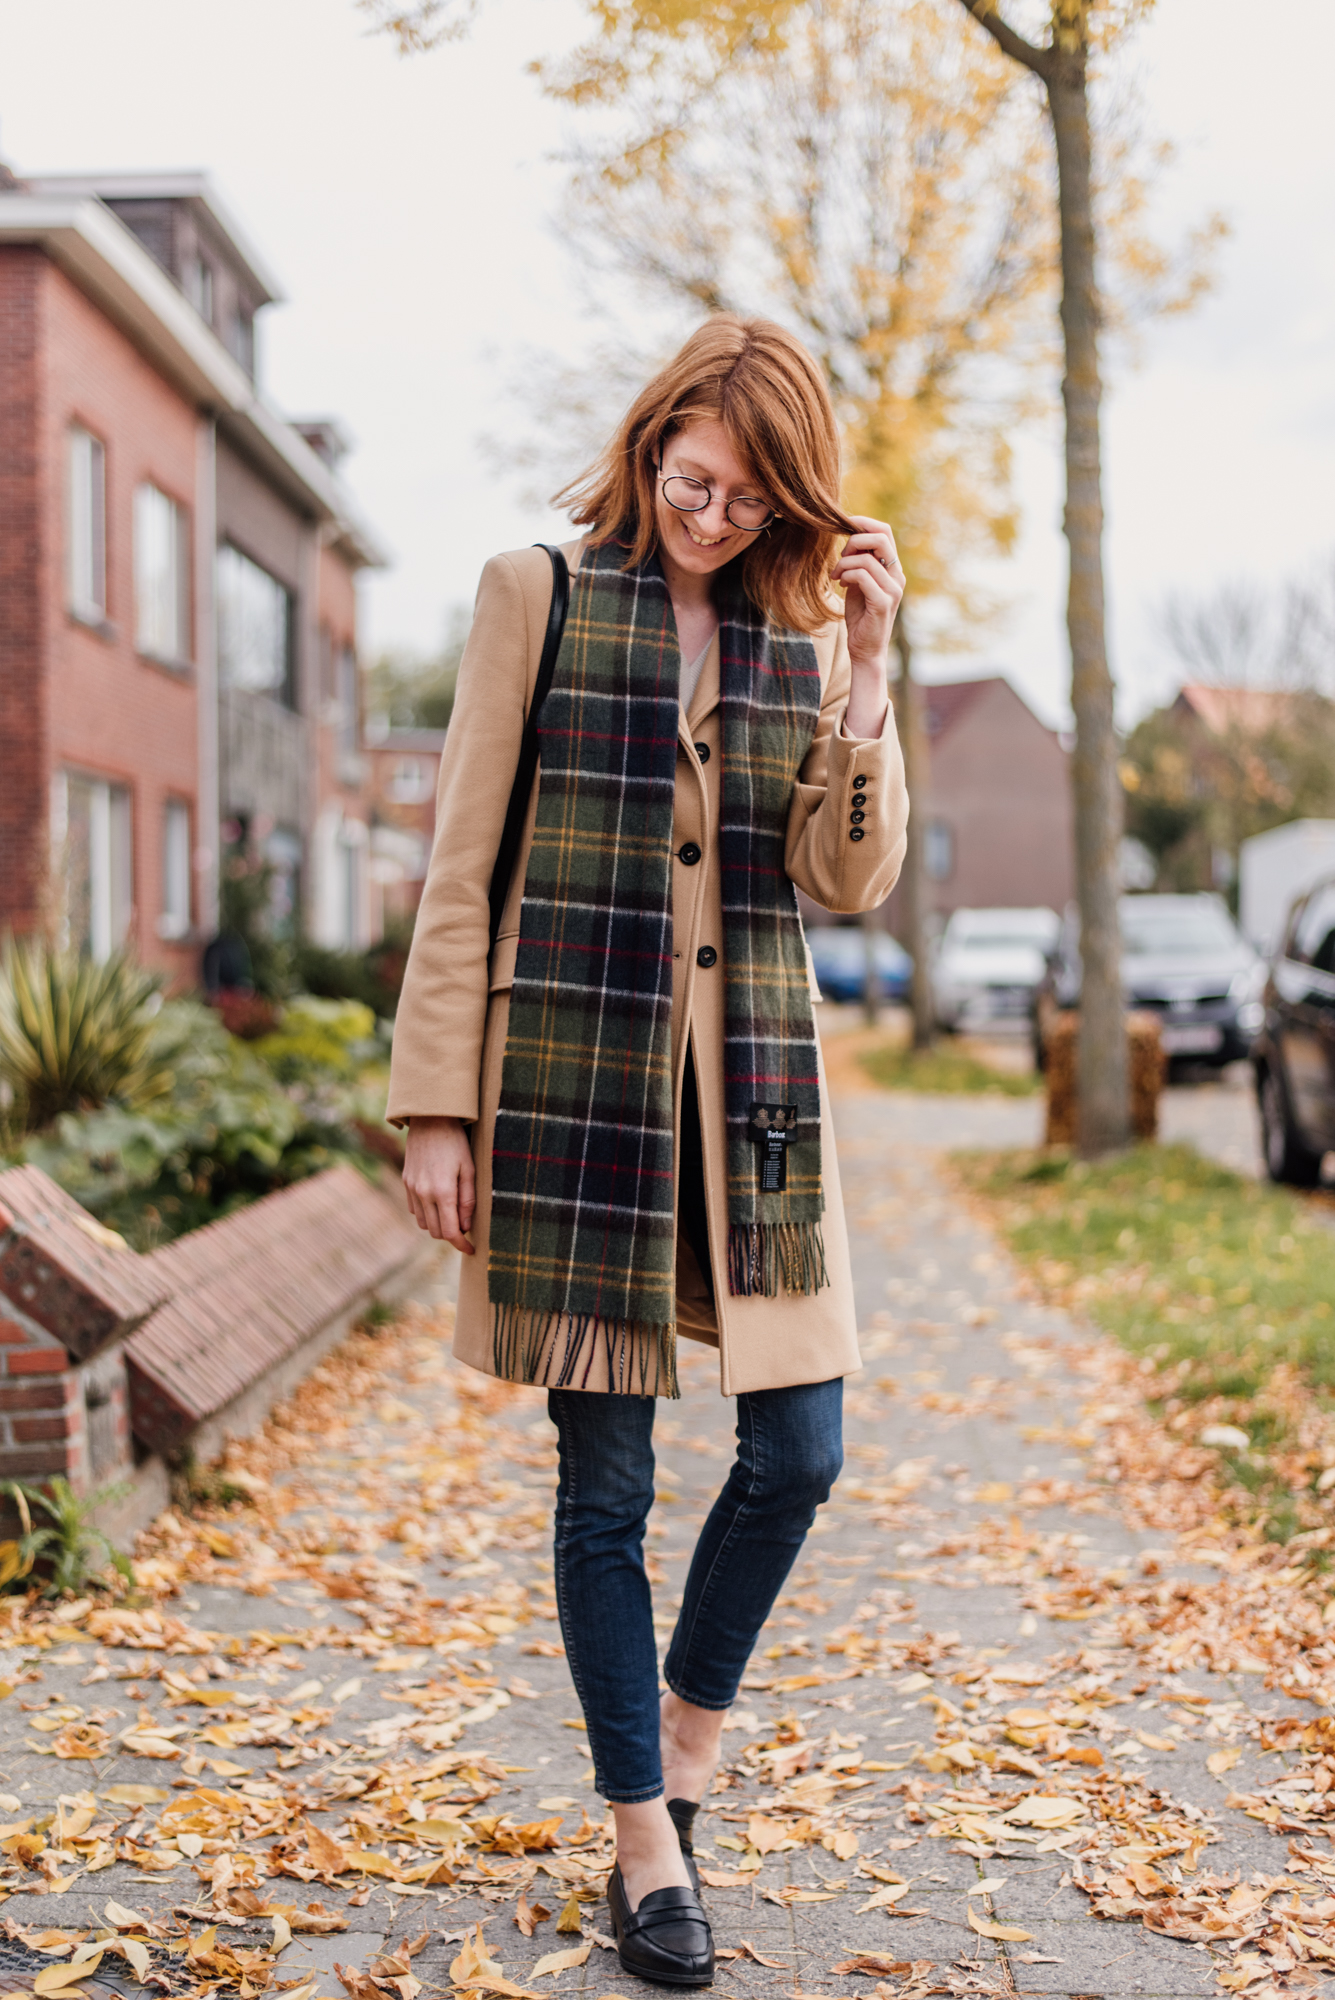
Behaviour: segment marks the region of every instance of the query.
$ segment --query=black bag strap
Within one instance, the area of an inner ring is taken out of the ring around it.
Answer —
[[[566,560],[559,546],[534,544],[545,549],[552,563],[553,583],[547,626],[533,695],[525,722],[518,761],[490,886],[489,956],[496,942],[522,838],[526,812],[539,757],[538,725],[541,709],[552,682],[568,610],[570,579]]]

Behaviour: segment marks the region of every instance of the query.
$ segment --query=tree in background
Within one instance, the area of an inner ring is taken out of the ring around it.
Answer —
[[[1239,579],[1201,597],[1174,596],[1161,608],[1160,627],[1191,681],[1174,702],[1144,717],[1126,739],[1120,764],[1128,830],[1153,854],[1161,890],[1234,887],[1241,841],[1297,817],[1335,817],[1335,563],[1311,576],[1292,578],[1273,591]]]
[[[1125,263],[1153,285],[1165,276],[1165,261],[1149,251],[1135,228],[1142,187],[1128,177],[1104,217],[1099,214],[1090,106],[1091,68],[1153,8],[1154,0],[1014,0],[1030,33],[1021,33],[993,0],[955,0],[1022,76],[1041,85],[1052,133],[1059,249],[1066,478],[1065,530],[1070,562],[1067,609],[1076,733],[1073,770],[1077,889],[1081,915],[1083,984],[1078,1054],[1080,1152],[1093,1157],[1126,1143],[1129,1133],[1126,1047],[1123,1029],[1117,901],[1122,808],[1107,645],[1102,549],[1100,332],[1106,303],[1097,283],[1096,248],[1121,250]],[[578,105],[634,104],[636,92],[657,92],[665,114],[640,124],[637,142],[605,165],[608,190],[652,186],[674,171],[695,88],[705,92],[752,59],[785,51],[824,10],[817,0],[586,0],[598,35],[556,86]],[[359,1],[408,50],[458,32],[463,16],[454,0],[422,0],[402,11],[386,0]],[[801,256],[826,240],[804,230],[804,155],[790,162],[771,137],[765,165],[779,179],[796,174],[799,203],[786,214],[797,250],[791,270],[805,280],[813,275]],[[1204,283],[1204,264],[1193,258],[1176,296],[1161,294],[1160,307],[1187,305]],[[708,212],[696,215],[697,233],[707,268],[712,228]],[[733,130],[722,123],[714,140],[720,160],[726,158]],[[675,94],[664,90],[684,52],[687,58]],[[915,0],[901,0],[891,11],[904,20],[916,11]]]
[[[1118,845],[1124,826],[1118,779],[1113,687],[1107,652],[1102,543],[1100,332],[1103,314],[1096,260],[1099,231],[1090,103],[1091,64],[1154,8],[1150,0],[1018,0],[1039,25],[1037,39],[1021,34],[993,0],[957,0],[1007,57],[1043,86],[1049,115],[1055,156],[1060,244],[1066,491],[1064,527],[1069,553],[1067,625],[1071,656],[1075,741],[1072,763],[1077,891],[1081,923],[1082,994],[1078,1047],[1078,1148],[1090,1158],[1124,1145],[1130,1134],[1127,1060],[1120,972]],[[1187,303],[1200,287],[1189,284],[1179,303]]]
[[[608,314],[629,296],[664,311],[677,338],[686,318],[721,309],[768,313],[792,326],[823,366],[846,437],[845,505],[892,521],[910,587],[895,628],[900,670],[896,701],[912,797],[925,789],[925,739],[912,670],[914,636],[923,628],[939,649],[993,609],[969,583],[971,558],[1007,552],[1015,536],[1008,437],[1034,400],[1033,364],[1042,359],[1055,253],[1038,126],[995,52],[958,35],[950,0],[810,0],[776,35],[760,24],[721,42],[708,27],[655,35],[623,14],[563,64],[542,70],[547,90],[596,118],[597,132],[578,151],[563,227]],[[921,815],[913,816],[903,881],[904,941],[914,960],[914,1041],[928,1043],[934,1028],[924,917]],[[604,341],[594,378],[619,399],[653,363],[631,340]],[[588,387],[565,385],[560,402],[587,410]],[[615,412],[606,406],[595,417],[600,434]]]
[[[454,701],[458,670],[471,622],[471,614],[466,607],[456,606],[450,614],[445,642],[438,652],[426,656],[403,648],[381,653],[367,669],[365,689],[367,721],[373,735],[376,725],[393,728],[447,729]]]

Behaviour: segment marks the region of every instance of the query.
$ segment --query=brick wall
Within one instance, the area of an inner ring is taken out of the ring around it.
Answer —
[[[44,264],[46,389],[40,435],[44,469],[43,515],[45,543],[52,553],[43,588],[52,703],[49,768],[68,767],[127,785],[131,792],[134,904],[130,941],[141,962],[160,968],[176,983],[194,985],[198,946],[161,939],[157,926],[163,905],[163,842],[167,801],[179,799],[196,812],[198,735],[194,671],[177,670],[142,657],[136,648],[132,522],[135,489],[150,481],[182,506],[193,528],[198,433],[193,408],[59,269]],[[71,423],[79,423],[103,441],[106,453],[107,625],[97,632],[68,615],[63,584],[65,440]]]
[[[133,1466],[124,1339],[165,1296],[165,1288],[131,1252],[113,1247],[75,1202],[35,1169],[24,1167],[0,1172],[0,1477],[39,1482],[61,1474],[83,1495],[130,1473]]]
[[[33,248],[0,247],[0,760],[0,930],[29,930],[38,922],[43,903],[48,839],[47,784],[49,691],[47,687],[43,603],[51,551],[44,545],[40,471],[42,283],[46,259]]]

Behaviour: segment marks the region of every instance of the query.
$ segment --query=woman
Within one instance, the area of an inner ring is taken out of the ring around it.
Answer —
[[[691,1854],[691,1821],[718,1759],[722,1723],[762,1625],[841,1466],[841,1378],[859,1366],[846,1230],[794,884],[837,912],[878,906],[895,882],[904,851],[907,804],[887,690],[888,644],[904,581],[888,526],[840,511],[838,435],[825,385],[806,351],[777,325],[720,314],[705,324],[638,398],[598,463],[562,497],[587,535],[568,549],[573,587],[554,679],[540,716],[540,769],[495,948],[489,955],[488,894],[551,602],[553,570],[540,547],[494,558],[484,570],[442,767],[437,832],[396,1025],[389,1115],[409,1128],[404,1183],[418,1225],[464,1253],[454,1351],[472,1367],[547,1387],[561,1455],[554,1552],[560,1621],[601,1793],[613,1805],[618,1859],[607,1893],[624,1969],[667,1984],[709,1984],[714,1954]],[[718,1347],[722,1393],[738,1397],[738,1459],[700,1537],[660,1688],[642,1540],[653,1491],[654,1398],[674,1394],[677,1333]]]

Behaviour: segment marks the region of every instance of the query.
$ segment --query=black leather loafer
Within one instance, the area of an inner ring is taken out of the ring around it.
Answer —
[[[715,1964],[713,1940],[707,1916],[693,1889],[674,1885],[646,1894],[635,1911],[630,1910],[619,1865],[613,1871],[608,1884],[607,1899],[622,1968],[628,1973],[658,1984],[694,1988],[713,1984]]]
[[[685,1860],[692,1887],[698,1897],[700,1891],[700,1879],[693,1851],[693,1824],[699,1808],[698,1803],[682,1799],[666,1800],[667,1809],[678,1833],[681,1850]]]

